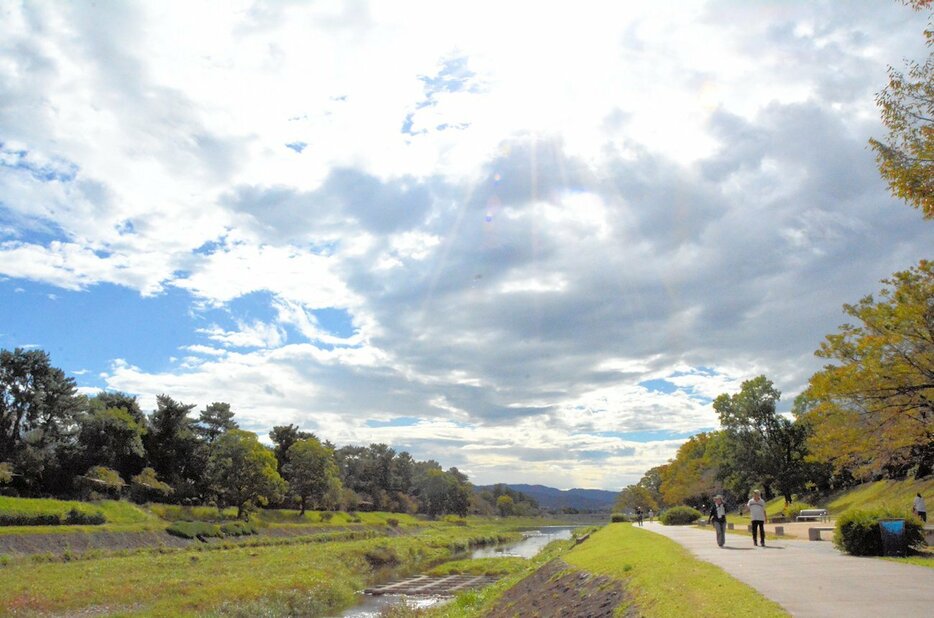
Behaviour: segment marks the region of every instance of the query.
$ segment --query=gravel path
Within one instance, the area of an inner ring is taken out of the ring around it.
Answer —
[[[809,617],[934,617],[934,569],[873,558],[847,556],[837,551],[829,541],[814,542],[801,540],[767,540],[767,547],[755,547],[749,535],[727,534],[725,548],[717,547],[713,530],[705,530],[684,526],[663,526],[657,522],[645,523],[644,531],[664,535],[680,543],[699,559],[712,563],[781,605],[794,616]],[[730,608],[724,607],[724,615],[730,615]]]

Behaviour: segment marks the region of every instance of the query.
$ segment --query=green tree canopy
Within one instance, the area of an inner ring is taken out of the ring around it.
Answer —
[[[92,411],[81,417],[78,441],[83,453],[83,458],[86,465],[100,465],[117,470],[123,477],[128,478],[143,468],[146,454],[143,443],[143,437],[145,430],[127,410],[120,408],[100,409],[96,406],[92,406]]]
[[[339,471],[332,451],[324,446],[314,436],[296,441],[291,445],[286,454],[287,461],[283,467],[283,475],[288,482],[290,491],[299,499],[301,514],[305,513],[308,500],[320,507],[326,496],[341,489]]]
[[[272,452],[261,444],[254,433],[236,429],[227,432],[217,439],[209,459],[206,472],[211,488],[221,503],[238,507],[238,519],[255,506],[277,498],[286,491],[286,484],[277,471],[277,462]]]
[[[854,305],[844,305],[844,311],[858,322],[854,325],[844,323],[836,334],[828,335],[815,354],[832,362],[811,377],[807,393],[813,404],[800,415],[815,429],[808,443],[816,460],[832,464],[836,470],[847,470],[859,479],[881,474],[898,477],[912,469],[919,478],[931,473],[934,466],[934,262],[922,260],[917,266],[887,278],[877,300],[869,294]]]
[[[652,510],[657,511],[659,506],[651,491],[642,485],[636,484],[628,486],[621,491],[615,503],[614,509],[619,512],[631,511],[639,508],[644,511]]]
[[[790,502],[793,494],[803,488],[808,478],[808,467],[805,460],[807,453],[806,443],[807,429],[805,425],[793,422],[777,413],[776,406],[781,394],[764,375],[742,383],[740,392],[732,395],[722,394],[715,399],[713,406],[718,415],[724,434],[720,457],[721,465],[720,475],[736,493],[743,494],[754,484],[761,483],[766,496],[771,498],[773,487]]]

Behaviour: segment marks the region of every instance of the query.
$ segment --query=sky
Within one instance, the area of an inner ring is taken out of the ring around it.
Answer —
[[[146,411],[162,393],[201,409],[213,401],[230,402],[242,427],[265,436],[272,426],[293,423],[337,445],[382,443],[463,471],[477,484],[508,482],[618,490],[669,459],[690,435],[718,428],[712,398],[739,390],[742,381],[764,373],[781,391],[784,412],[823,362],[813,355],[823,338],[847,320],[841,307],[879,290],[881,279],[933,256],[934,225],[889,195],[866,140],[885,135],[873,97],[885,86],[887,67],[926,57],[923,34],[928,18],[893,1],[810,2],[684,1],[659,3],[270,1],[42,2],[0,0],[0,348],[41,348],[89,395],[104,389],[135,393]]]

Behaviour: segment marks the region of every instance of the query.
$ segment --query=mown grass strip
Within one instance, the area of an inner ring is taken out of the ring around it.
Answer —
[[[642,530],[634,529],[631,524],[616,523],[606,526],[595,533],[585,542],[564,555],[562,559],[573,566],[594,574],[605,575],[623,581],[641,616],[660,618],[690,616],[754,616],[758,618],[789,615],[780,606],[729,575],[717,566],[694,559],[687,550],[668,538]]]
[[[99,513],[103,515],[108,523],[117,524],[136,524],[154,521],[155,517],[150,513],[138,506],[130,502],[114,500],[104,500],[89,502],[72,501],[38,498],[21,498],[0,496],[0,514],[20,514],[37,517],[44,516],[57,516],[64,520],[71,510],[89,516]]]

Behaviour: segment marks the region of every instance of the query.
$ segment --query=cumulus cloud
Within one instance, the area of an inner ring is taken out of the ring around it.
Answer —
[[[840,306],[876,289],[879,279],[928,255],[933,234],[916,213],[888,197],[865,143],[880,130],[872,99],[887,66],[922,48],[924,17],[893,6],[816,4],[775,7],[728,1],[697,2],[670,7],[478,5],[467,8],[245,2],[238,8],[180,5],[23,5],[0,24],[0,156],[0,275],[95,295],[101,283],[120,285],[152,298],[181,291],[190,303],[190,314],[176,326],[191,334],[175,359],[144,368],[132,350],[92,370],[109,387],[140,394],[145,408],[162,392],[189,403],[229,400],[244,426],[264,434],[271,425],[295,422],[338,444],[383,442],[467,471],[477,482],[520,481],[618,488],[671,456],[687,434],[717,427],[710,400],[763,372],[791,399],[817,365],[811,351],[842,320]]]

